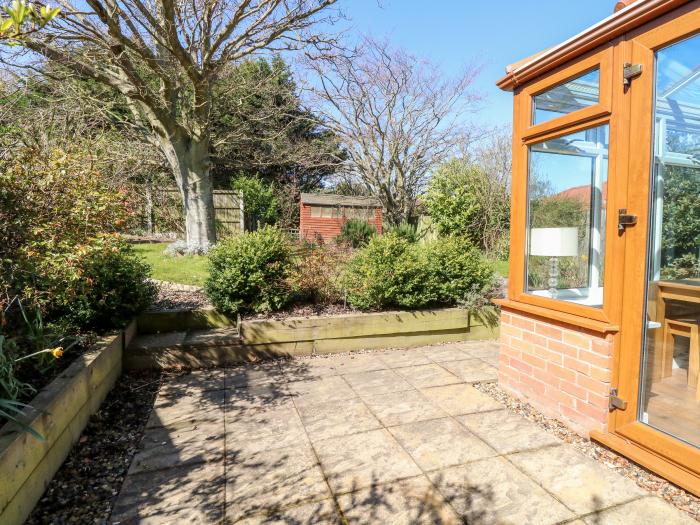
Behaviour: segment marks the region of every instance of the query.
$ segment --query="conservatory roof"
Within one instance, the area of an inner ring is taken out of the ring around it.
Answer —
[[[531,80],[611,40],[662,15],[671,10],[689,2],[691,0],[636,0],[600,22],[558,45],[510,65],[506,69],[506,75],[497,82],[498,87],[504,90],[511,91]]]

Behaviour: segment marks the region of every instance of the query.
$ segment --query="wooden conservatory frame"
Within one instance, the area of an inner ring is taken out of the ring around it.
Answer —
[[[551,49],[510,66],[497,86],[514,94],[512,203],[509,288],[507,298],[498,302],[502,308],[502,349],[499,364],[499,381],[508,391],[529,401],[544,411],[692,492],[700,496],[700,449],[638,422],[637,417],[642,338],[640,305],[646,301],[646,263],[637,255],[647,253],[653,129],[654,51],[700,33],[700,0],[637,0],[584,32]],[[532,145],[606,124],[609,125],[607,201],[604,278],[602,308],[526,293],[525,273],[527,246],[529,149]],[[532,98],[596,68],[600,71],[598,103],[534,125]],[[630,210],[636,215],[638,224],[618,230],[618,210]],[[625,70],[631,64],[641,68]]]

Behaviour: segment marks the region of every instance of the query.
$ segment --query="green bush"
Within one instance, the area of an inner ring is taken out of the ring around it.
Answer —
[[[376,228],[367,222],[361,219],[350,219],[342,225],[341,232],[335,239],[337,244],[346,244],[354,248],[359,248],[365,246],[377,233]]]
[[[343,301],[344,293],[342,286],[342,276],[351,252],[341,246],[325,245],[327,246],[310,246],[306,248],[302,247],[302,252],[295,262],[293,272],[289,279],[289,283],[294,295],[294,300],[303,303],[319,305],[328,305],[337,304]]]
[[[387,228],[385,233],[393,233],[409,242],[414,243],[418,241],[417,226],[407,222],[403,222],[396,226],[390,226]]]
[[[232,188],[242,193],[243,196],[245,219],[246,224],[255,228],[267,225],[272,225],[277,223],[280,215],[280,204],[275,195],[275,189],[273,185],[266,183],[257,176],[250,177],[240,174],[232,180]]]
[[[478,166],[474,165],[463,159],[454,159],[439,166],[432,178],[422,201],[428,210],[438,234],[442,236],[455,236],[466,237],[476,246],[493,256],[498,247],[500,241],[508,232],[510,203],[508,191],[504,182],[492,176]]]
[[[390,308],[421,308],[437,306],[453,306],[473,302],[473,294],[486,294],[494,285],[494,272],[477,250],[473,248],[468,240],[456,238],[440,239],[424,244],[413,244],[393,233],[375,238],[350,262],[345,278],[349,303],[360,310],[378,310]]]
[[[126,223],[130,216],[126,193],[110,186],[103,176],[92,168],[84,153],[55,151],[45,158],[29,150],[24,150],[0,163],[0,222],[8,226],[0,229],[0,294],[7,298],[18,297],[31,312],[38,308],[46,325],[60,325],[64,330],[111,329],[122,325],[151,302],[155,293],[155,287],[148,282],[149,270],[121,239],[114,232]],[[18,317],[16,309],[8,314],[10,322]]]
[[[209,277],[205,282],[205,291],[215,307],[224,313],[233,314],[249,312],[264,313],[276,310],[284,306],[290,300],[291,292],[288,282],[293,267],[292,246],[287,236],[276,227],[267,226],[255,232],[249,232],[223,241],[209,252]]]

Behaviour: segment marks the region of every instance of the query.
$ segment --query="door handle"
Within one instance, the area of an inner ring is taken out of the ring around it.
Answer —
[[[624,233],[627,227],[633,226],[637,224],[638,217],[636,215],[628,213],[628,209],[618,209],[618,234],[620,235]]]

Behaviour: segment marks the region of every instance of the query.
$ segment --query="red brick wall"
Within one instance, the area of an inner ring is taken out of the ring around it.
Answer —
[[[605,337],[585,330],[522,314],[503,310],[501,317],[499,371],[499,384],[509,392],[528,401],[545,414],[560,420],[581,434],[586,435],[592,430],[606,431],[608,415],[608,399],[611,382],[613,339],[611,335]]]
[[[300,237],[311,241],[315,241],[319,235],[326,242],[332,241],[336,236],[340,234],[341,228],[346,219],[342,218],[333,218],[311,217],[311,206],[302,202],[300,212]],[[382,209],[378,208],[374,210],[374,218],[369,221],[381,235],[383,224]]]

